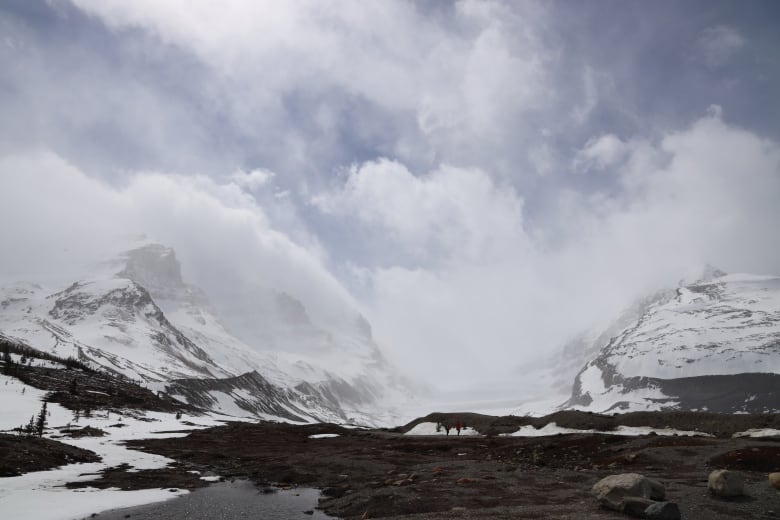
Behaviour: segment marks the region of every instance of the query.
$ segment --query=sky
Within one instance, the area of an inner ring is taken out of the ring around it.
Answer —
[[[780,4],[774,1],[432,1],[365,1],[5,0],[0,5],[0,281],[69,277],[111,245],[141,233],[175,248],[189,280],[227,301],[232,293],[224,287],[260,285],[286,291],[306,303],[314,319],[327,324],[335,307],[352,307],[367,316],[383,352],[404,373],[448,392],[501,381],[521,389],[524,371],[543,362],[576,334],[606,325],[637,297],[694,277],[707,262],[729,272],[780,274],[780,102]]]

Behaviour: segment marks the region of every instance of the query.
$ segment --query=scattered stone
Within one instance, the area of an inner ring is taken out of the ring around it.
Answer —
[[[780,490],[780,472],[773,472],[768,475],[768,478],[771,486],[777,490]]]
[[[308,515],[312,515],[314,514],[314,510],[307,510],[302,512],[304,513],[302,514]]]
[[[456,481],[456,484],[461,485],[471,484],[477,482],[477,479],[468,477],[462,477]]]
[[[646,509],[656,503],[648,498],[646,498],[635,496],[626,496],[620,502],[620,511],[625,514],[639,518],[644,518]]]
[[[672,502],[658,502],[650,505],[644,512],[644,518],[651,520],[681,520],[681,514],[678,505]]]
[[[717,496],[725,498],[732,498],[744,495],[744,480],[741,474],[727,470],[716,470],[710,473],[708,480],[708,488],[711,493]]]
[[[598,482],[593,486],[592,491],[603,507],[617,511],[621,511],[621,500],[625,497],[637,497],[655,500],[663,500],[665,497],[665,488],[658,482],[635,473],[627,473],[623,474],[613,475],[604,478]]]

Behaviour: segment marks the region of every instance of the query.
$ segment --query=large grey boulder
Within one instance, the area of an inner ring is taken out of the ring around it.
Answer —
[[[654,500],[663,500],[665,497],[665,488],[658,482],[635,473],[626,473],[624,474],[612,475],[602,479],[593,486],[592,491],[603,507],[620,512],[622,508],[621,502],[626,497],[636,497]]]
[[[716,470],[710,473],[708,480],[708,489],[714,495],[725,498],[731,498],[744,495],[744,480],[741,474],[727,470]]]
[[[768,475],[768,478],[771,486],[779,491],[780,491],[780,472],[773,472]]]

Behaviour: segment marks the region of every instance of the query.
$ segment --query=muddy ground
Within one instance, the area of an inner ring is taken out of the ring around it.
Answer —
[[[179,475],[192,469],[229,478],[247,477],[260,486],[309,486],[323,489],[320,507],[329,514],[346,519],[371,518],[436,519],[455,518],[551,518],[555,519],[624,518],[621,514],[602,510],[590,493],[591,486],[606,475],[634,471],[658,480],[667,487],[668,500],[678,503],[685,519],[761,519],[780,518],[780,494],[769,486],[766,473],[780,470],[780,441],[720,438],[643,436],[631,437],[597,434],[583,434],[530,438],[494,436],[474,437],[428,437],[406,436],[397,431],[347,429],[334,425],[297,426],[273,423],[251,424],[239,423],[192,433],[186,438],[145,440],[128,443],[131,447],[171,457],[179,463],[169,471],[170,482],[162,474],[146,479],[144,472],[128,473],[118,470],[107,473],[99,485],[133,488],[132,479],[162,486],[189,487]],[[732,501],[714,498],[707,492],[707,477],[711,469],[726,468],[742,471],[746,479],[748,496]],[[715,429],[728,430],[731,419],[743,425],[745,417],[724,416]],[[324,433],[340,435],[333,438],[309,438]],[[491,426],[486,415],[484,419],[483,429]]]

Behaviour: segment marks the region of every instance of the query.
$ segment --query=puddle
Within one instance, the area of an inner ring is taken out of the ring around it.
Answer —
[[[227,520],[249,518],[260,518],[268,520],[309,519],[330,519],[334,518],[314,509],[321,493],[317,489],[301,488],[265,493],[248,481],[239,481],[218,483],[192,492],[187,495],[167,501],[130,508],[106,511],[93,517],[102,520],[177,520],[183,518],[190,520]]]

